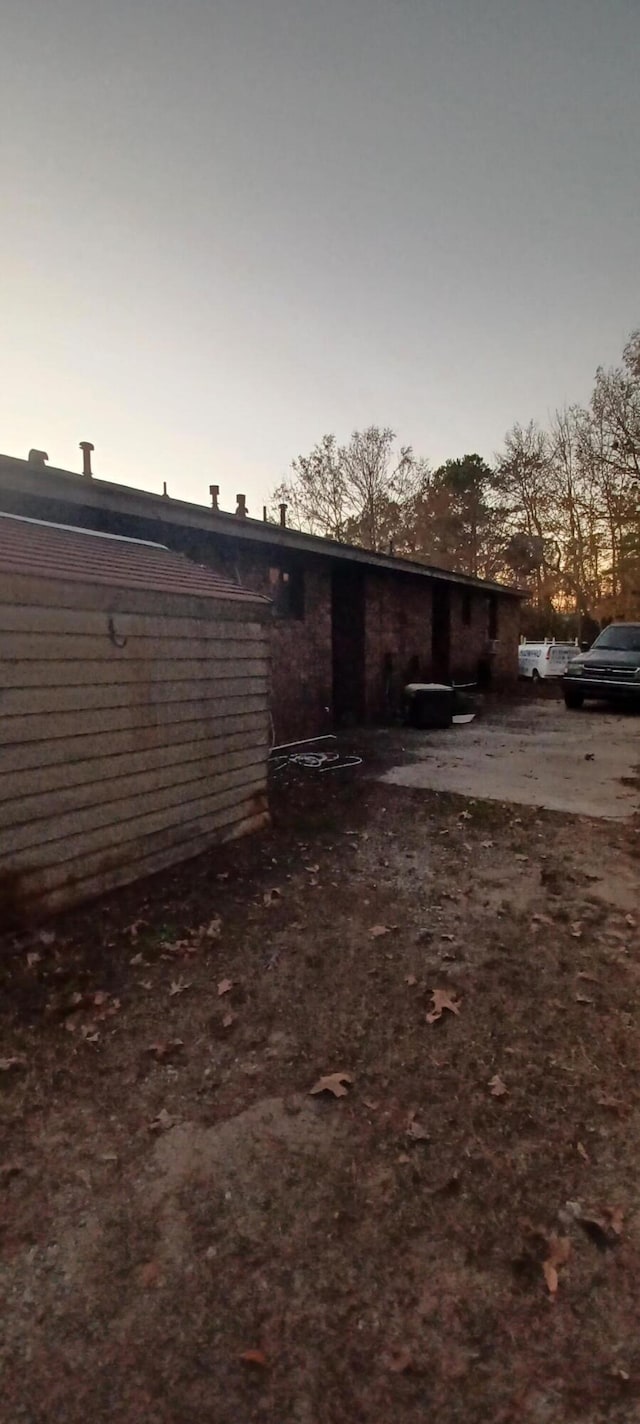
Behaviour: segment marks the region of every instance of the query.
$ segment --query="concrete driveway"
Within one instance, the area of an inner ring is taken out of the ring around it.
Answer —
[[[403,737],[405,753],[413,758],[412,763],[393,766],[381,779],[391,784],[460,794],[468,797],[533,806],[589,817],[622,820],[632,817],[640,807],[640,716],[590,708],[581,712],[567,712],[561,702],[528,702],[490,711],[472,722],[443,732],[407,731]]]

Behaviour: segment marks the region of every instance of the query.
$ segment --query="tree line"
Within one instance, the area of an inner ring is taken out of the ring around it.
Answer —
[[[534,422],[513,424],[491,465],[475,453],[449,460],[434,470],[409,445],[399,446],[391,428],[372,426],[340,445],[333,434],[324,436],[308,455],[299,455],[273,495],[273,503],[287,503],[289,524],[329,538],[498,581],[516,582],[530,591],[529,624],[540,632],[559,633],[589,621],[640,615],[640,329],[630,336],[618,367],[597,370],[589,404],[558,409],[545,428]]]

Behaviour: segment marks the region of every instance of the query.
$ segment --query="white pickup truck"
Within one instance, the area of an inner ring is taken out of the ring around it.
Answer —
[[[518,675],[536,681],[546,678],[557,678],[565,674],[570,660],[575,657],[579,649],[577,643],[548,641],[536,642],[524,642],[519,645],[518,656]]]

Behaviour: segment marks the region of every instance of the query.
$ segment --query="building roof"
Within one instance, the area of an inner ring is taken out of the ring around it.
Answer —
[[[462,585],[486,593],[494,592],[507,597],[522,598],[528,595],[516,587],[482,579],[390,554],[378,553],[265,521],[241,517],[204,506],[52,467],[39,467],[27,461],[0,455],[0,500],[5,490],[26,496],[62,502],[82,510],[104,510],[119,516],[152,520],[169,526],[199,530],[247,543],[259,544],[397,573]]]
[[[267,605],[268,601],[257,594],[240,587],[162,545],[0,513],[0,572],[77,582],[236,602]]]

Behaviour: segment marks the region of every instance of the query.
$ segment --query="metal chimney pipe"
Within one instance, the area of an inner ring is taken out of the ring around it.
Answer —
[[[286,513],[288,507],[286,503],[279,503],[280,527],[286,527]]]
[[[94,446],[91,442],[85,441],[80,441],[79,446],[83,453],[83,476],[87,478],[92,478],[91,458],[91,454],[94,450]]]
[[[219,502],[218,504],[220,489],[219,485],[209,485],[209,493],[210,493],[212,509],[216,511],[219,509]]]
[[[246,497],[243,493],[239,493],[236,498],[237,498],[236,516],[243,518],[247,518],[248,510],[246,504]]]
[[[166,498],[168,498],[167,482],[165,481],[164,480],[163,485],[162,496]]]
[[[263,522],[267,522],[267,507],[265,504],[263,507]]]

